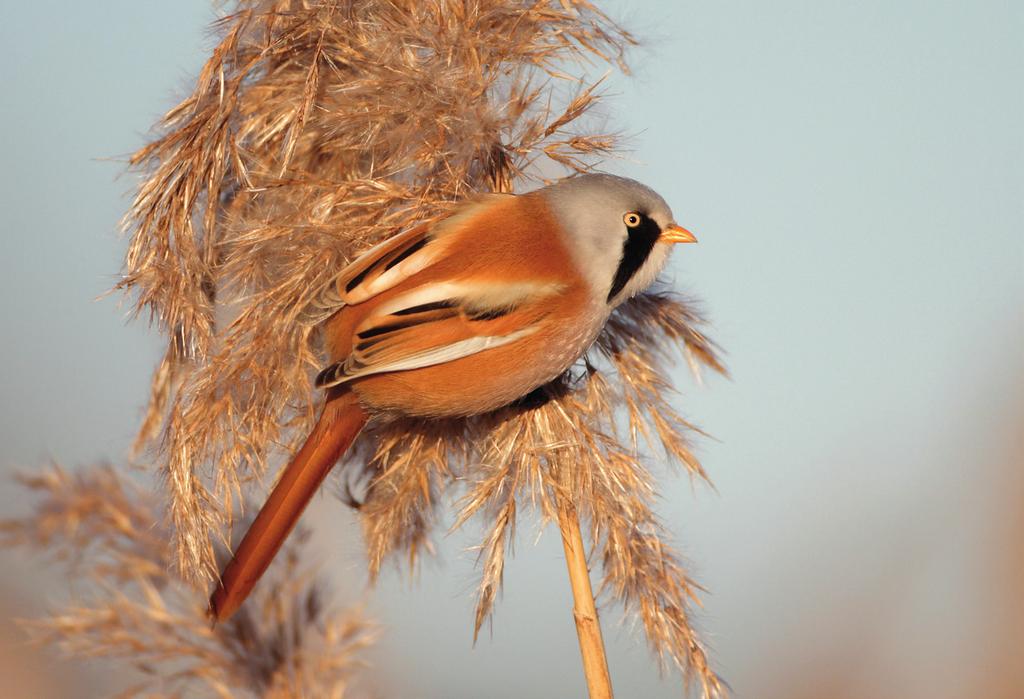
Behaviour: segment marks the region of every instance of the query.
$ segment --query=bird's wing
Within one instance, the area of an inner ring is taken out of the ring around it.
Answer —
[[[411,276],[425,269],[443,257],[455,232],[466,222],[497,198],[503,198],[510,195],[478,195],[465,203],[452,215],[440,221],[421,225],[392,237],[367,250],[340,271],[313,300],[303,317],[310,322],[320,322],[344,306],[361,303],[384,291],[392,288]]]
[[[443,251],[445,246],[439,243],[437,237],[431,235],[430,226],[422,225],[388,239],[369,249],[343,268],[315,298],[304,315],[310,322],[318,322],[325,319],[344,306],[360,302],[387,289],[431,264]]]
[[[518,283],[435,282],[418,287],[383,304],[355,328],[352,352],[347,358],[324,369],[317,378],[317,386],[330,387],[366,375],[419,368],[448,362],[512,342],[536,332],[540,322],[550,311],[552,297],[561,291],[561,285],[540,281],[527,281]]]

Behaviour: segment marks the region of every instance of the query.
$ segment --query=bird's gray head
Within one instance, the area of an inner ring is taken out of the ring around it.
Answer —
[[[560,222],[571,238],[571,251],[581,272],[593,288],[612,308],[648,287],[666,263],[673,242],[695,242],[695,238],[675,223],[670,208],[661,196],[646,186],[633,180],[606,174],[588,174],[564,180],[541,190]]]

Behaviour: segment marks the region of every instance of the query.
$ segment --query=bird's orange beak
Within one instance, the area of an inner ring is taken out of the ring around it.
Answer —
[[[696,243],[697,240],[693,233],[682,227],[674,223],[667,226],[662,232],[660,239],[661,241],[674,244],[677,243]]]

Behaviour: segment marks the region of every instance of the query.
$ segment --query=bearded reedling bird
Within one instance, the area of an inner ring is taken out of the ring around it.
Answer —
[[[674,222],[670,208],[658,194],[636,181],[604,174],[578,176],[520,196],[492,194],[473,199],[439,222],[415,227],[375,246],[343,269],[315,302],[331,363],[317,376],[316,386],[326,390],[326,402],[315,426],[289,464],[223,572],[209,603],[213,620],[227,619],[241,605],[266,569],[319,486],[373,415],[444,417],[478,415],[512,403],[562,374],[590,347],[617,305],[648,287],[665,264],[672,244],[696,242],[695,236]]]

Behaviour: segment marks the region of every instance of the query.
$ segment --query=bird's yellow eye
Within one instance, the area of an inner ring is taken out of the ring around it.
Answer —
[[[630,228],[634,228],[640,225],[642,219],[639,213],[635,212],[629,212],[624,215],[623,220],[626,225]]]

